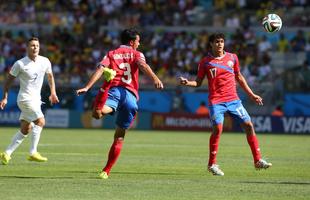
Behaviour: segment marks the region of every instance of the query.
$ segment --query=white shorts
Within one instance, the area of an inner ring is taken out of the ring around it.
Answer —
[[[40,118],[44,117],[43,112],[42,114],[41,106],[42,102],[40,101],[20,101],[22,102],[17,102],[19,109],[20,107],[21,112],[19,120],[24,120],[28,122],[32,122]]]

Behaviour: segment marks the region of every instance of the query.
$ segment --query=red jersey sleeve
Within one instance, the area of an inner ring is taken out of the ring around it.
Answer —
[[[108,54],[104,56],[100,63],[100,65],[104,65],[102,66],[106,67],[110,66],[110,60]]]
[[[136,58],[135,62],[138,62],[136,61],[140,60],[144,62],[146,62],[146,60],[144,54],[138,51],[136,51],[135,60]]]
[[[236,54],[233,54],[234,61],[234,65],[233,68],[235,73],[239,72],[240,70],[239,66],[239,62],[238,58]]]
[[[207,60],[203,59],[199,62],[198,66],[198,70],[197,77],[201,79],[204,79],[206,72],[206,67],[205,63],[206,61]]]

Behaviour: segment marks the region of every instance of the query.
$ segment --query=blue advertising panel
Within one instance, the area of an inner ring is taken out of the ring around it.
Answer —
[[[310,116],[310,94],[287,94],[285,95],[285,99],[284,110],[286,115],[293,116],[298,116],[305,115]]]
[[[140,111],[157,112],[167,112],[171,111],[172,97],[172,96],[169,92],[165,92],[147,91],[141,91],[143,92],[139,92],[140,98],[138,102],[138,106]]]
[[[211,131],[211,124],[208,116],[201,116],[189,113],[165,113],[139,112],[131,127],[135,129],[152,130],[150,129],[167,130],[190,130]],[[76,111],[72,111],[65,109],[50,109],[45,111],[46,123],[46,127],[73,128],[96,128],[115,129],[115,115],[108,115],[99,120],[92,118],[92,114],[91,111],[82,112]],[[310,116],[294,116],[276,117],[270,116],[258,115],[256,116],[251,116],[252,121],[256,132],[271,133],[303,134],[310,134]],[[20,112],[16,111],[0,111],[0,125],[11,126],[19,126],[19,118]],[[228,116],[226,116],[224,126],[225,131],[232,132],[240,132],[242,131],[239,124],[234,120]]]
[[[289,116],[283,117],[263,116],[251,116],[252,121],[256,132],[273,133],[287,133],[306,134],[310,134],[310,115],[309,117],[303,116]],[[234,130],[237,131],[241,131],[240,125],[234,122]]]
[[[186,110],[192,113],[195,113],[201,102],[205,101],[204,102],[208,105],[208,93],[206,92],[194,92],[196,93],[190,92],[186,92],[188,93],[183,93],[185,108],[186,106]]]
[[[20,122],[19,121],[20,111],[8,111],[0,110],[0,125],[13,126],[19,125]]]

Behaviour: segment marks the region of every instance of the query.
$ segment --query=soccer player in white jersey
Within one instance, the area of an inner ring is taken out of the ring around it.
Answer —
[[[39,55],[40,46],[38,38],[33,37],[28,40],[27,47],[27,56],[15,62],[4,85],[3,99],[0,102],[0,109],[3,110],[7,103],[8,99],[8,91],[15,78],[19,79],[20,88],[17,99],[17,104],[21,111],[20,120],[20,130],[13,136],[12,141],[3,153],[0,154],[1,163],[5,165],[8,164],[11,159],[11,155],[29,134],[32,133],[31,137],[30,154],[28,158],[29,161],[46,162],[47,158],[40,155],[37,149],[42,129],[45,124],[45,119],[41,109],[41,90],[43,83],[45,74],[47,74],[48,82],[50,89],[50,94],[49,98],[51,105],[59,102],[56,92],[55,83],[50,62],[48,58]]]

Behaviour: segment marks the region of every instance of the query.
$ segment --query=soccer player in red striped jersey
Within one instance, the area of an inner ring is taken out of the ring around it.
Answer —
[[[140,35],[135,29],[126,29],[121,32],[121,40],[122,44],[116,49],[109,51],[104,57],[97,68],[96,72],[94,73],[85,87],[78,90],[75,92],[79,95],[88,91],[99,78],[103,75],[106,80],[98,92],[93,107],[93,117],[99,119],[107,114],[111,114],[117,111],[116,124],[116,128],[114,136],[114,141],[109,151],[108,160],[99,177],[103,179],[107,179],[113,166],[120,154],[126,131],[130,126],[137,112],[138,108],[137,102],[138,98],[138,91],[139,85],[138,81],[139,75],[139,69],[152,80],[156,89],[163,89],[163,85],[159,78],[155,74],[145,60],[144,54],[136,50],[140,44]]]
[[[273,165],[262,159],[260,151],[259,145],[251,119],[245,108],[243,106],[238,96],[236,86],[237,81],[241,87],[254,102],[259,105],[263,105],[263,101],[261,97],[255,94],[248,85],[239,68],[239,63],[237,55],[235,54],[224,51],[225,39],[225,35],[222,33],[215,33],[210,36],[208,45],[209,45],[210,50],[206,56],[199,62],[198,68],[198,72],[196,80],[191,81],[183,77],[180,77],[180,84],[185,86],[200,87],[206,75],[208,80],[209,98],[208,97],[209,103],[210,118],[213,128],[209,143],[209,157],[208,170],[214,175],[223,176],[224,172],[219,167],[216,162],[216,157],[221,133],[222,134],[224,118],[224,113],[228,113],[241,124],[241,126],[245,131],[247,135],[247,140],[252,152],[255,169],[266,169]]]

